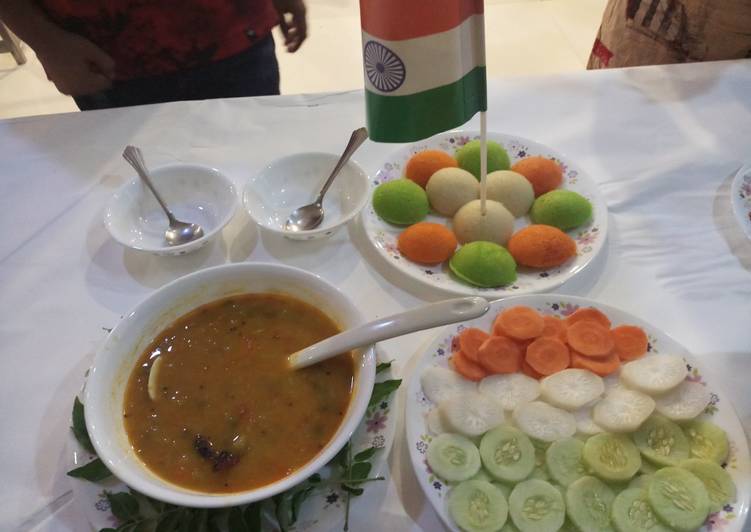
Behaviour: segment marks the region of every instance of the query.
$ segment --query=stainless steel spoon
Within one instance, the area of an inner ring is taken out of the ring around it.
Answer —
[[[324,196],[331,184],[342,168],[354,153],[368,137],[367,129],[363,127],[358,129],[353,132],[345,149],[331,174],[324,184],[319,194],[313,203],[295,209],[289,216],[284,227],[286,231],[295,232],[314,229],[322,223],[324,216],[324,210],[322,204]]]
[[[165,239],[168,245],[173,246],[184,244],[202,237],[205,233],[199,224],[180,221],[172,213],[155,188],[149,177],[143,157],[139,148],[130,145],[125,148],[123,155],[124,158],[136,171],[144,183],[148,186],[167,216],[169,223],[169,227],[165,232]]]
[[[289,367],[294,370],[310,366],[353,349],[414,332],[439,326],[477,318],[485,314],[489,308],[489,303],[482,297],[474,296],[447,300],[419,307],[408,311],[370,322],[328,338],[290,355],[287,360]]]

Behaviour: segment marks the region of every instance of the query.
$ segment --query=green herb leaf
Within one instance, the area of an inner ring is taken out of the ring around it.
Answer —
[[[294,493],[292,497],[290,507],[291,515],[291,519],[289,523],[291,525],[295,524],[299,516],[299,512],[303,503],[314,490],[316,486],[309,486]]]
[[[321,482],[321,478],[320,474],[316,473],[315,473],[308,478],[308,482],[310,482],[316,484]]]
[[[72,430],[76,439],[80,445],[90,453],[95,453],[95,452],[87,431],[85,421],[84,406],[76,396],[74,403],[72,414]]]
[[[373,391],[369,403],[369,407],[376,405],[382,400],[386,398],[399,387],[402,381],[401,379],[394,379],[381,382],[375,383],[373,387]]]
[[[246,506],[244,513],[244,518],[246,526],[251,532],[261,532],[261,507],[260,503],[254,503]]]
[[[390,368],[393,362],[393,359],[392,361],[379,363],[376,368],[376,374],[378,374]]]
[[[109,501],[113,515],[122,521],[128,521],[137,519],[139,516],[139,506],[136,498],[129,493],[124,492],[118,493],[105,492],[105,495]]]
[[[346,468],[348,464],[348,456],[350,444],[348,441],[330,462],[343,468]]]
[[[90,462],[80,467],[74,469],[67,472],[67,475],[76,478],[81,478],[93,482],[97,482],[102,480],[111,476],[111,473],[100,459],[96,458]]]
[[[177,528],[182,514],[178,511],[173,511],[170,513],[166,513],[161,515],[158,520],[155,532],[174,532]]]
[[[228,529],[233,532],[250,532],[246,525],[242,510],[242,507],[234,507],[230,512],[228,519]]]
[[[360,452],[354,456],[354,462],[361,462],[369,460],[373,456],[377,450],[374,446],[364,450]]]
[[[193,520],[191,530],[193,532],[208,532],[208,509],[199,509],[194,511]]]
[[[372,467],[372,464],[368,462],[356,462],[351,468],[349,477],[352,481],[363,480],[367,478],[370,471]]]
[[[353,487],[343,484],[342,483],[341,487],[343,490],[349,493],[354,496],[358,496],[362,494],[365,490],[363,488],[359,488]]]
[[[116,532],[116,529],[112,528],[102,528],[104,529],[100,529],[99,532]]]

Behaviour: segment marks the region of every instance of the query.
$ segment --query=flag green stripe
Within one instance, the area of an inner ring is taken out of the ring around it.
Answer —
[[[466,123],[476,112],[487,110],[486,71],[484,65],[475,68],[456,82],[418,93],[402,96],[386,96],[366,91],[366,108],[369,138],[377,142],[411,142],[423,139]]]

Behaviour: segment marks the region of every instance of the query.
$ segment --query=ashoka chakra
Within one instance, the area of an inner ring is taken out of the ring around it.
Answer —
[[[404,63],[395,53],[385,46],[378,42],[374,41],[368,41],[364,48],[364,66],[366,74],[371,83],[379,90],[385,92],[392,92],[402,85],[406,76],[406,69]]]

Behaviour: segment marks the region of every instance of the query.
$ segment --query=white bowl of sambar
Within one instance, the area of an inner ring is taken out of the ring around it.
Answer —
[[[361,314],[348,297],[320,277],[296,268],[276,264],[244,263],[214,267],[190,274],[158,289],[119,322],[96,355],[84,392],[86,424],[96,451],[113,474],[135,490],[162,501],[189,507],[226,507],[268,498],[300,483],[331,460],[350,438],[365,412],[375,378],[375,356],[372,348],[349,353],[296,372],[287,368],[285,356],[322,339],[365,322]]]

